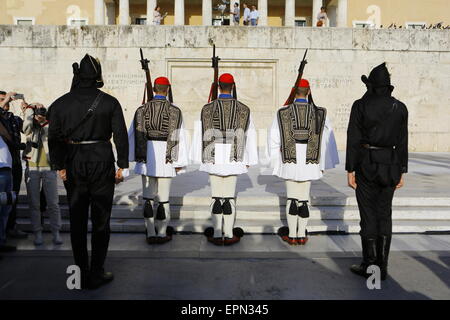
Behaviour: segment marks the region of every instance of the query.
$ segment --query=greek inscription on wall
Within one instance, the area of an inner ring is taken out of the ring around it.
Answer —
[[[141,74],[123,73],[108,73],[104,75],[105,89],[110,91],[117,90],[124,90],[130,87],[135,86],[144,86],[145,80]]]
[[[351,108],[351,104],[339,104],[337,108],[334,115],[334,121],[333,125],[336,132],[346,132],[348,124]]]

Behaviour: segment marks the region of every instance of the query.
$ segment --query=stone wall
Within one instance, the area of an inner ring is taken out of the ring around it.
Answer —
[[[38,101],[48,105],[69,89],[73,62],[81,59],[85,53],[99,57],[102,62],[106,91],[117,97],[123,106],[128,124],[142,98],[145,78],[140,66],[138,48],[142,47],[150,63],[153,78],[164,74],[172,80],[175,101],[184,111],[188,129],[192,127],[202,106],[207,100],[213,73],[210,61],[212,50],[208,40],[213,39],[217,47],[217,53],[222,59],[220,63],[221,72],[232,72],[236,78],[239,98],[251,108],[257,129],[265,129],[270,125],[276,109],[284,102],[296,77],[298,67],[305,48],[309,49],[305,77],[310,80],[316,104],[327,108],[335,130],[339,149],[345,149],[346,127],[352,102],[363,95],[365,88],[359,77],[384,60],[392,74],[395,96],[407,104],[409,111],[410,151],[450,151],[450,32],[446,30],[379,30],[320,28],[264,27],[250,28],[245,27],[147,26],[92,26],[77,28],[62,26],[16,26],[0,25],[0,90],[14,90],[25,94],[29,102]],[[261,130],[260,144],[265,145],[265,131]]]

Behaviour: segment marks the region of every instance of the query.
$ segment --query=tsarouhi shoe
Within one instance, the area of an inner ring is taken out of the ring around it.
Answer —
[[[220,246],[224,245],[224,241],[223,238],[219,237],[215,238],[213,237],[209,237],[207,238],[208,242],[213,243],[215,245]]]
[[[232,245],[238,243],[240,241],[240,237],[239,237],[235,235],[231,238],[229,238],[225,237],[223,243],[224,245],[229,246],[227,245]]]
[[[305,237],[300,237],[296,239],[298,244],[301,245],[305,245],[308,241],[308,233],[306,229],[305,233]]]
[[[97,273],[91,272],[91,274],[89,278],[89,284],[88,288],[91,289],[96,289],[112,281],[114,278],[113,273],[109,272],[102,271],[101,273]]]
[[[167,235],[164,237],[156,237],[156,242],[154,243],[159,244],[163,244],[168,242],[172,240],[172,236]]]
[[[155,244],[157,240],[157,237],[153,236],[151,237],[147,237],[146,240],[148,244]]]

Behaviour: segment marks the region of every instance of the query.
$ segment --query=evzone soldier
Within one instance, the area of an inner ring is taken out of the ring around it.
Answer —
[[[360,77],[367,87],[367,91],[361,99],[355,101],[352,107],[350,117],[347,134],[346,167],[348,174],[348,184],[355,190],[361,219],[360,223],[363,261],[360,265],[352,265],[351,271],[363,277],[368,277],[367,267],[371,265],[379,265],[381,272],[381,279],[385,280],[387,276],[387,270],[392,232],[392,202],[395,190],[403,186],[403,174],[407,173],[408,163],[408,112],[405,105],[391,95],[394,88],[391,84],[390,75],[384,63],[371,70],[369,77],[364,76]]]
[[[49,150],[52,161],[52,169],[56,169],[64,183],[67,193],[69,206],[71,242],[75,262],[81,270],[81,287],[94,289],[112,280],[113,276],[111,272],[105,272],[104,264],[107,253],[110,236],[110,220],[115,184],[120,183],[127,174],[128,170],[128,143],[127,130],[121,106],[117,99],[99,90],[103,85],[101,66],[99,60],[87,55],[79,63],[73,63],[73,71],[74,75],[70,92],[57,99],[49,108]],[[92,256],[90,265],[89,261],[87,241],[89,210],[92,224]],[[110,139],[113,138],[117,153],[117,171],[115,164],[115,159]]]
[[[244,230],[234,227],[236,216],[236,188],[237,176],[248,172],[248,166],[258,164],[256,131],[251,117],[250,110],[246,105],[237,100],[235,80],[231,74],[225,73],[220,76],[218,80],[219,96],[203,107],[201,112],[200,121],[196,121],[194,129],[193,145],[191,149],[191,155],[193,162],[200,163],[200,171],[209,172],[212,196],[211,209],[213,227],[204,231],[208,241],[216,245],[231,245],[239,242]]]
[[[287,201],[286,206],[286,217],[288,226],[280,228],[279,233],[282,239],[291,245],[304,245],[308,241],[307,232],[307,224],[310,215],[308,205],[310,194],[311,181],[322,179],[324,169],[334,168],[339,162],[336,144],[331,124],[328,119],[326,109],[317,106],[312,102],[312,98],[308,99],[310,95],[310,84],[305,78],[295,84],[295,99],[290,103],[280,108],[277,112],[269,132],[268,143],[269,152],[274,175],[286,180]]]
[[[130,150],[129,161],[136,161],[134,172],[142,176],[143,196],[143,213],[146,229],[147,243],[152,244],[162,244],[172,240],[173,228],[169,226],[170,218],[170,206],[169,201],[171,181],[188,163],[188,150],[181,109],[173,104],[171,85],[167,77],[159,77],[154,82],[153,90],[155,94],[152,99],[137,109],[129,130],[129,138]]]

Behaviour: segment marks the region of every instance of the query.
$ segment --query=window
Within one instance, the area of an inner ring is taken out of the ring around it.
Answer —
[[[33,17],[14,17],[14,24],[17,25],[34,25],[35,23],[35,18]]]
[[[135,20],[135,24],[138,25],[146,25],[146,23],[147,19],[145,18],[136,18]]]
[[[426,26],[426,22],[406,22],[405,24],[407,29],[421,29],[425,27]]]
[[[67,25],[72,26],[83,26],[88,24],[88,19],[86,18],[68,18],[67,23]]]
[[[373,22],[374,21],[353,21],[353,27],[356,28],[373,28],[375,26]]]
[[[300,18],[296,18],[295,21],[295,26],[304,27],[305,27],[307,23],[306,18],[302,18],[304,17]]]

